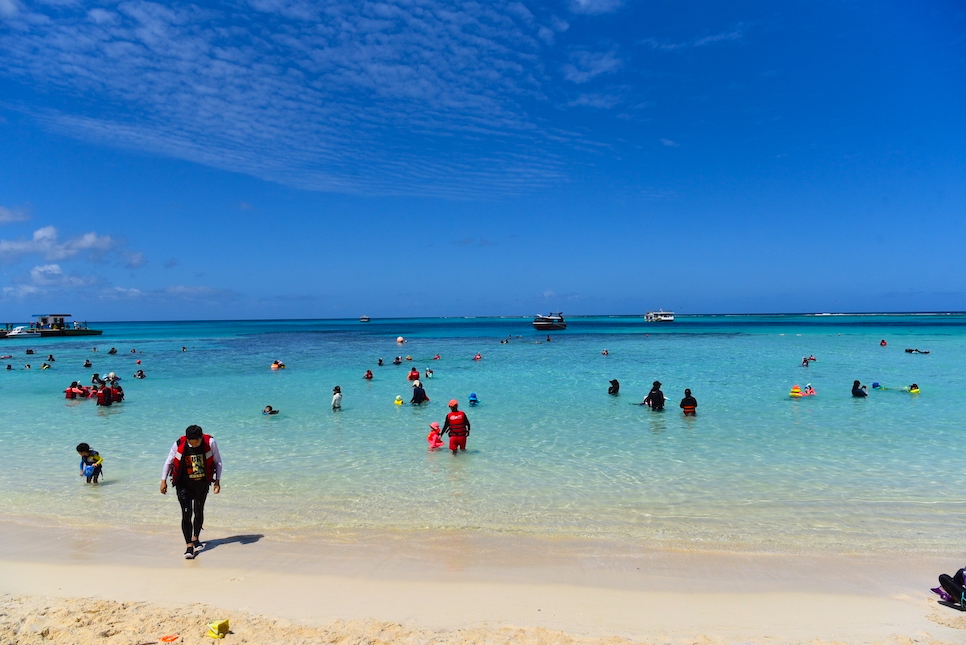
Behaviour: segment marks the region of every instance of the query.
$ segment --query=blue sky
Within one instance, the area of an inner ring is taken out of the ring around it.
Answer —
[[[90,320],[532,314],[553,309],[573,314],[639,313],[660,307],[686,312],[966,310],[966,7],[958,2],[716,2],[605,0],[507,2],[243,0],[187,3],[0,0],[0,285],[4,320],[64,308]]]

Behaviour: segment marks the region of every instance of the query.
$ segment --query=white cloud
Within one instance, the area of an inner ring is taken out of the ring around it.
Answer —
[[[563,70],[566,79],[578,84],[585,83],[600,75],[617,71],[623,63],[614,52],[600,52],[576,51],[571,56],[571,63],[564,65]]]
[[[92,276],[79,276],[75,274],[67,275],[57,263],[33,267],[30,272],[30,283],[35,286],[42,287],[49,287],[53,286],[62,287],[81,287],[90,286],[96,283],[97,279]]]
[[[680,144],[672,140],[664,138],[661,138],[660,141],[664,146],[669,147],[678,147],[681,145]]]
[[[298,0],[252,0],[248,3],[166,4],[129,0],[88,10],[84,7],[34,8],[30,17],[17,18],[17,28],[0,33],[0,73],[45,91],[96,100],[97,110],[82,108],[93,101],[74,101],[68,111],[25,108],[50,130],[70,137],[189,160],[302,188],[347,192],[470,195],[552,184],[564,178],[564,165],[554,149],[574,142],[548,130],[524,106],[547,100],[546,84],[552,82],[540,58],[547,34],[533,15],[515,0],[453,5],[439,0],[321,3]],[[575,61],[571,75],[581,83],[603,72],[617,59],[604,57],[595,67]],[[550,19],[551,29],[566,30],[566,22]],[[499,141],[499,145],[481,146],[481,141]]]
[[[56,228],[52,226],[46,226],[35,231],[30,239],[24,240],[0,240],[0,262],[11,263],[25,256],[34,254],[39,255],[50,261],[59,261],[73,258],[87,250],[89,259],[98,260],[108,251],[116,246],[116,241],[109,236],[101,236],[93,232],[84,234],[70,239],[64,242],[60,242]]]
[[[28,220],[30,219],[30,214],[28,210],[22,207],[15,207],[11,208],[0,206],[0,224],[5,224]]]
[[[123,264],[126,268],[133,269],[139,268],[147,263],[146,255],[142,252],[124,251],[122,254]]]
[[[574,13],[587,14],[598,14],[611,12],[621,7],[624,1],[620,0],[571,0],[570,4],[570,8]]]

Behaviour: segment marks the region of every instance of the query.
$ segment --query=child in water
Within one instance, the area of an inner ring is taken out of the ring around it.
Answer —
[[[92,483],[97,484],[102,472],[102,468],[103,458],[86,443],[81,443],[77,445],[76,450],[81,457],[80,464],[80,476],[85,476],[87,483]]]
[[[472,392],[469,396],[468,402],[471,407],[476,407],[479,403],[479,399],[478,399],[476,394]]]
[[[440,427],[437,422],[429,423],[430,431],[427,437],[427,441],[429,445],[429,451],[435,451],[444,445],[443,441],[440,437]]]

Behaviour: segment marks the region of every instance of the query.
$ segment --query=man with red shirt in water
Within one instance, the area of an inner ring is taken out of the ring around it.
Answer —
[[[459,450],[465,451],[466,447],[466,439],[470,432],[470,422],[465,413],[458,410],[458,401],[454,399],[449,401],[449,405],[451,412],[447,414],[440,436],[448,432],[450,436],[449,448],[455,456]]]

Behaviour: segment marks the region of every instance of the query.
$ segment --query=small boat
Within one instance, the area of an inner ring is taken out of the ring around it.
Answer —
[[[532,323],[535,329],[542,330],[563,330],[567,328],[567,325],[562,316],[562,312],[552,313],[545,316],[541,315],[537,315],[534,319]]]
[[[26,338],[35,337],[33,338],[41,337],[41,332],[36,329],[30,328],[26,326],[17,326],[6,332],[6,337],[11,338]]]
[[[647,312],[645,315],[645,322],[674,322],[674,312],[666,312],[662,309],[656,312]]]
[[[370,317],[366,315],[364,315],[360,317],[360,322],[365,322],[363,323],[370,322]]]

